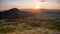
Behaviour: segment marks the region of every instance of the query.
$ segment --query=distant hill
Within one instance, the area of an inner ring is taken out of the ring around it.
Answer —
[[[43,12],[41,13],[48,14],[60,14],[60,9],[39,9]]]
[[[13,8],[8,10],[2,11],[0,11],[0,19],[18,19],[25,18],[32,15],[36,15],[34,14],[30,13],[34,11],[26,9],[24,10],[20,10],[16,8]],[[39,13],[48,14],[60,14],[60,10],[47,9],[39,9],[40,12],[37,11],[39,10],[37,10],[36,14],[38,12]],[[28,11],[25,11],[26,10]],[[30,11],[30,12],[29,13],[29,11]]]
[[[30,14],[29,12],[21,11],[20,10],[16,8],[12,8],[12,9],[4,11],[1,11],[0,14],[0,19],[14,19],[25,18],[31,15]]]

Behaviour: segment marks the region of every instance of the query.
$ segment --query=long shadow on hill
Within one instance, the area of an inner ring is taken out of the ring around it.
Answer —
[[[29,12],[21,11],[20,10],[16,8],[12,8],[12,9],[4,11],[1,11],[0,14],[0,19],[18,19],[25,18],[31,15],[30,14]]]

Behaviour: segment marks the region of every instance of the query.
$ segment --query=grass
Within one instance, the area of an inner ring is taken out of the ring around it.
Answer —
[[[56,34],[54,33],[59,34],[60,34],[60,32],[56,32],[52,30],[44,29],[40,29],[42,30],[26,30],[22,32],[17,31],[12,33],[6,33],[9,34]]]
[[[60,34],[60,18],[51,16],[52,15],[49,15],[45,14],[47,15],[43,14],[44,15],[36,15],[32,17],[33,16],[23,19],[18,19],[10,21],[7,20],[7,23],[5,19],[1,20],[0,21],[0,34]],[[35,29],[39,27],[45,27],[40,29],[36,30],[38,29]]]

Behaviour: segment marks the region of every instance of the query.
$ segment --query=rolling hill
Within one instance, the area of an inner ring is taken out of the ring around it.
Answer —
[[[4,11],[0,11],[0,19],[14,19],[25,18],[31,15],[30,14],[29,12],[21,11],[20,10],[16,8],[12,8],[12,9]]]

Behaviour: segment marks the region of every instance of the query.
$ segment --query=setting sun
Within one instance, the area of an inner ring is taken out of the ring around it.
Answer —
[[[41,6],[38,4],[36,5],[35,6],[36,9],[40,9]]]

